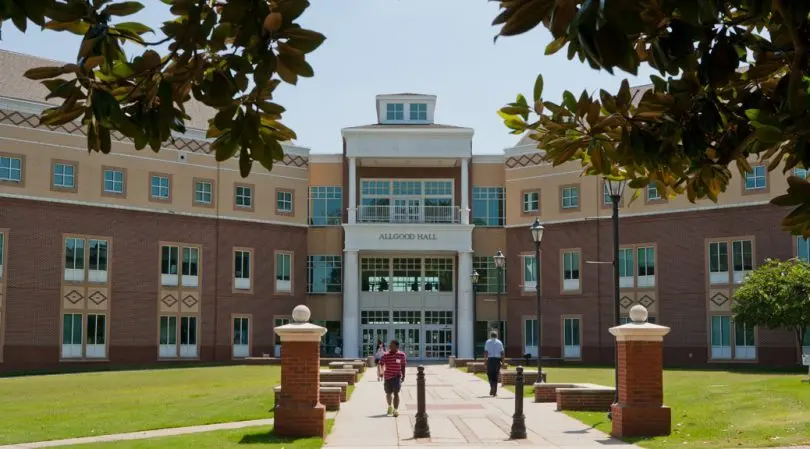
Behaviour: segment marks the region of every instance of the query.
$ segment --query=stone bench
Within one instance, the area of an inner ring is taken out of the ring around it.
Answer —
[[[476,374],[477,373],[486,373],[486,364],[483,362],[473,362],[471,363],[467,363],[466,366],[467,372]]]
[[[341,397],[341,386],[332,387],[320,386],[319,393],[320,403],[323,404],[327,411],[337,411],[340,409]],[[281,386],[275,386],[274,391],[275,403],[274,407],[278,407],[281,391]]]
[[[516,370],[502,370],[499,374],[499,382],[505,385],[515,385],[516,381],[517,374]],[[530,385],[534,384],[538,382],[538,371],[524,371],[524,385]],[[547,373],[543,371],[543,382],[545,382],[547,378]]]
[[[615,389],[611,387],[585,383],[534,383],[535,398],[535,402],[556,402],[558,410],[593,411],[609,411],[614,399]]]
[[[329,368],[336,369],[342,369],[346,368],[351,369],[355,369],[359,372],[362,373],[366,372],[366,362],[359,360],[353,360],[351,361],[343,361],[333,362],[329,364]]]
[[[340,401],[342,402],[346,402],[347,398],[348,382],[321,382],[320,385],[322,387],[336,387],[341,388]]]
[[[335,370],[321,370],[319,374],[320,376],[320,382],[345,382],[351,385],[355,385],[357,378],[357,374],[356,370],[348,370],[339,369]]]

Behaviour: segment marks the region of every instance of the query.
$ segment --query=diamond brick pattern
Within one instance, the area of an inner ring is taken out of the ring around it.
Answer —
[[[717,306],[720,307],[724,305],[729,300],[728,296],[725,295],[721,293],[717,293],[711,297],[710,300],[712,302]]]
[[[182,301],[184,305],[188,308],[191,308],[198,304],[198,299],[194,297],[195,296],[189,294],[184,297]]]
[[[97,305],[100,305],[106,301],[107,301],[107,297],[103,292],[99,291],[95,291],[88,296],[88,299]]]
[[[628,308],[633,304],[633,300],[629,297],[628,296],[624,296],[619,300],[620,305],[624,308]]]
[[[646,308],[650,308],[655,302],[655,300],[649,296],[648,295],[644,295],[639,301],[640,304]]]
[[[505,164],[507,168],[521,168],[529,166],[538,165],[542,164],[542,156],[539,152],[533,154],[527,155],[523,155],[511,157],[506,160]]]
[[[177,304],[178,300],[173,294],[166,294],[161,300],[162,303],[171,308],[172,307]]]
[[[84,299],[84,295],[78,291],[74,289],[70,290],[64,297],[65,299],[72,304],[76,304],[82,300]]]

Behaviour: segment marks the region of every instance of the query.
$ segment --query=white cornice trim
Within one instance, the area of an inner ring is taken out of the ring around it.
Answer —
[[[570,171],[564,171],[548,173],[545,174],[526,177],[506,179],[506,182],[514,182],[535,179],[545,178],[549,177],[565,175],[574,174],[581,174],[583,170],[572,170]]]
[[[703,206],[699,206],[670,210],[628,213],[620,213],[620,219],[623,218],[653,216],[682,213],[718,210],[734,208],[758,206],[770,204],[770,200],[753,202]],[[608,220],[612,218],[610,214],[600,216],[592,216],[573,219],[542,221],[542,225],[570,223],[597,220]],[[507,225],[503,227],[507,228],[527,228],[533,223],[533,219],[524,223]]]
[[[503,155],[491,154],[486,155],[472,155],[472,164],[486,164],[503,165],[505,158]]]
[[[358,136],[370,134],[401,134],[405,135],[422,134],[433,134],[457,136],[468,136],[471,138],[474,134],[473,128],[428,128],[418,125],[414,125],[414,128],[401,127],[393,128],[342,128],[341,133],[342,137]]]
[[[118,210],[164,214],[209,219],[213,220],[218,219],[241,222],[248,222],[282,226],[299,227],[308,228],[308,224],[293,223],[271,220],[246,218],[222,215],[199,213],[182,212],[160,209],[156,209],[127,205],[104,203],[57,198],[42,197],[2,192],[0,192],[0,198],[9,198],[13,199],[37,201],[51,203],[81,206],[97,207]]]
[[[309,164],[318,163],[343,163],[343,155],[336,153],[311,153],[309,157]]]

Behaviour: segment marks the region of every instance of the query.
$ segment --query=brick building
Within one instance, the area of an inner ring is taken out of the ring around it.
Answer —
[[[37,114],[44,108],[45,88],[20,76],[27,69],[52,62],[0,51],[0,371],[115,365],[224,361],[279,353],[273,327],[287,322],[295,304],[307,304],[314,321],[330,329],[321,345],[322,355],[368,355],[378,339],[398,338],[412,358],[435,359],[481,352],[489,327],[500,328],[510,355],[538,352],[534,288],[541,288],[543,313],[539,333],[543,356],[589,363],[612,362],[614,341],[607,330],[613,321],[611,265],[585,263],[612,260],[610,205],[599,178],[581,177],[576,163],[555,167],[543,163],[531,140],[525,139],[500,154],[472,155],[473,129],[435,123],[436,96],[409,94],[380,95],[376,99],[378,122],[342,130],[343,154],[320,154],[295,145],[285,145],[286,158],[269,173],[259,168],[242,180],[235,162],[216,163],[204,136],[210,111],[192,102],[190,130],[155,154],[119,138],[109,155],[87,154],[84,134],[78,123],[52,128],[38,126]],[[778,224],[784,212],[767,204],[770,198],[786,190],[786,178],[759,165],[746,178],[735,177],[720,204],[662,199],[652,186],[634,203],[621,206],[621,311],[624,316],[635,303],[645,304],[655,322],[673,327],[664,347],[665,363],[698,365],[721,362],[779,365],[795,363],[797,347],[790,332],[754,328],[730,320],[730,296],[745,274],[766,258],[810,257],[807,241],[783,233]],[[546,227],[540,266],[540,279],[536,279],[533,246],[527,226],[538,216]],[[506,268],[499,272],[492,256],[501,249],[506,256]],[[470,275],[475,270],[481,279],[474,289]]]

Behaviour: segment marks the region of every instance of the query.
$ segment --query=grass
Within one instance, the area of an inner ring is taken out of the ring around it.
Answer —
[[[272,426],[252,427],[240,429],[208,432],[186,435],[139,440],[68,446],[72,448],[101,449],[107,448],[124,449],[162,449],[166,448],[181,449],[205,449],[234,448],[246,445],[269,449],[318,449],[322,447],[324,442],[322,438],[314,438],[292,439],[275,437],[272,433]],[[327,433],[331,431],[333,420],[326,421]]]
[[[665,437],[628,440],[648,449],[693,448],[729,448],[736,447],[753,448],[810,444],[810,384],[801,382],[807,374],[790,374],[750,370],[723,371],[719,370],[664,370],[664,403],[672,409],[672,435]],[[592,383],[613,386],[613,373],[612,368],[544,367],[550,382]],[[604,412],[565,412],[570,416],[609,434],[612,425]],[[533,398],[533,389],[529,385],[525,391],[526,397]]]
[[[280,368],[268,366],[212,367],[106,372],[0,378],[0,445],[7,444],[79,437],[267,418],[273,417],[274,396],[271,388],[280,383]]]

